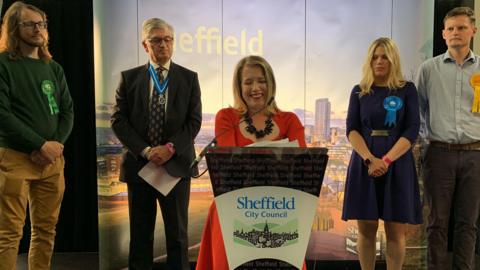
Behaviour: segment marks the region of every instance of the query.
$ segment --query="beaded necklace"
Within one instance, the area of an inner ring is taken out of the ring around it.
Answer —
[[[254,134],[257,139],[263,138],[267,135],[271,134],[273,130],[273,124],[271,116],[268,117],[265,121],[265,128],[262,130],[257,130],[255,126],[253,125],[253,121],[251,117],[248,116],[248,114],[244,114],[243,117],[247,125],[246,127],[246,131],[251,134]]]

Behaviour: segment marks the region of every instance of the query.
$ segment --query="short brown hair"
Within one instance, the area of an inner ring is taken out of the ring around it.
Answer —
[[[460,16],[467,16],[472,24],[475,24],[475,14],[473,10],[469,7],[456,7],[452,9],[445,15],[443,22],[445,25],[446,20],[453,17]]]
[[[1,27],[0,46],[0,52],[8,52],[11,59],[15,60],[23,57],[19,45],[19,30],[18,30],[22,12],[23,10],[28,9],[33,11],[41,15],[42,19],[46,22],[47,20],[45,12],[34,6],[19,1],[12,4],[5,13],[3,18],[3,22]],[[39,47],[39,58],[46,62],[50,61],[52,57],[48,49],[48,31],[46,31],[45,38],[45,42],[43,46]]]

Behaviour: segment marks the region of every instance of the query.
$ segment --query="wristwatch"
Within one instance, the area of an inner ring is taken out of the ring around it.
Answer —
[[[365,158],[363,161],[364,165],[368,167],[371,163],[371,160],[369,158]]]

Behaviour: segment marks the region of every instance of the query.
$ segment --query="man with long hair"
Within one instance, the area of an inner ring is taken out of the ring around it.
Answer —
[[[27,203],[29,206],[32,229],[28,261],[29,269],[50,269],[50,263],[54,245],[55,229],[65,188],[63,171],[64,167],[63,147],[72,129],[73,123],[73,105],[62,67],[52,59],[48,49],[48,37],[46,14],[36,7],[20,2],[14,2],[4,15],[0,40],[0,118],[2,122],[0,128],[0,270],[15,269],[19,243],[21,239],[26,216]]]
[[[480,70],[480,58],[470,50],[470,43],[476,31],[474,11],[467,7],[457,7],[448,12],[444,19],[444,28],[442,32],[448,49],[445,53],[424,62],[420,67],[417,80],[421,121],[420,135],[423,140],[429,144],[423,160],[424,172],[425,202],[429,208],[427,228],[428,245],[427,252],[428,270],[457,269],[467,270],[475,268],[475,244],[480,208],[480,115],[478,111],[479,94]],[[447,248],[450,212],[452,208],[455,219],[453,243],[453,264],[448,262]]]

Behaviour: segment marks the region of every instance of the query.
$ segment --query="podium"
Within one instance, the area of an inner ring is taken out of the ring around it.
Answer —
[[[212,184],[218,216],[224,243],[229,269],[301,269],[303,264],[307,246],[328,159],[327,148],[306,148],[288,147],[282,148],[274,147],[270,148],[262,147],[217,147],[209,150],[206,155],[206,159]]]

